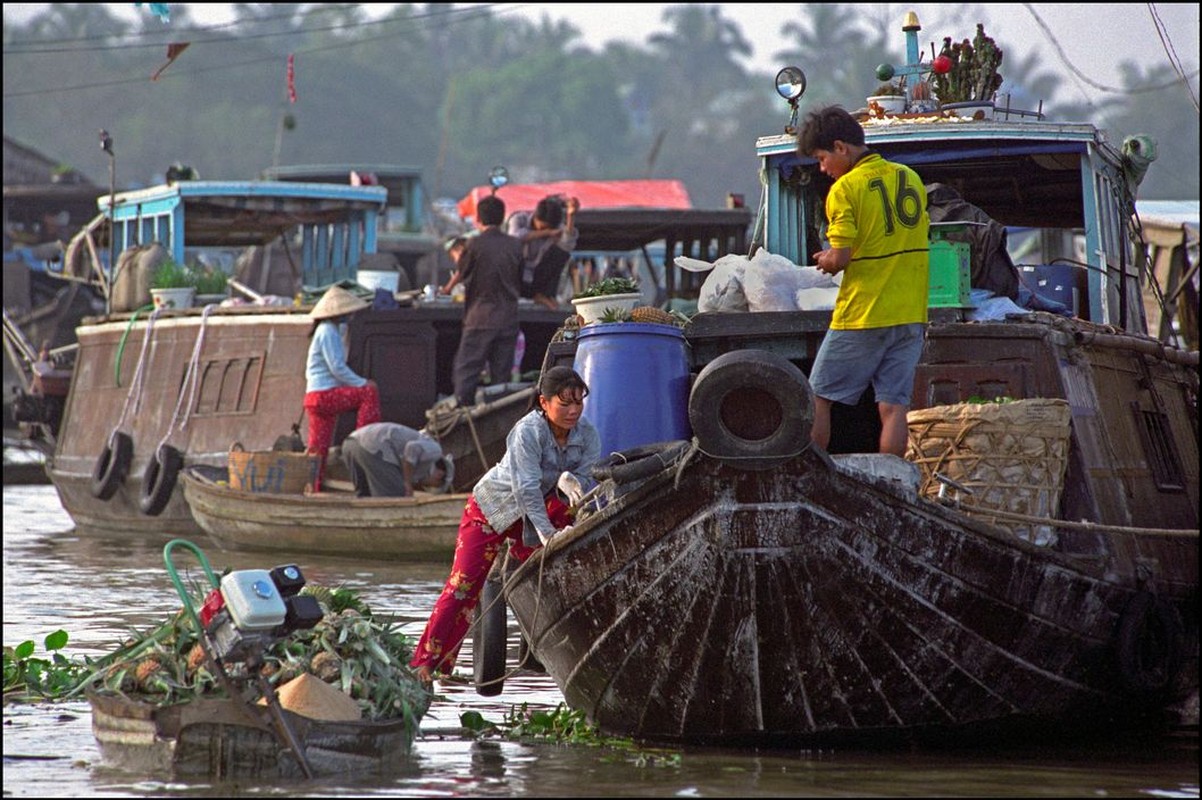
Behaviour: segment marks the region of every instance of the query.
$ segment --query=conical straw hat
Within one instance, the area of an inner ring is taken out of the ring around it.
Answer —
[[[280,705],[289,711],[311,719],[327,721],[353,721],[361,719],[361,711],[358,703],[339,689],[308,673],[304,673],[277,689]],[[262,698],[258,703],[265,704],[266,700]]]
[[[371,306],[368,302],[356,296],[347,290],[339,286],[331,286],[310,312],[311,317],[318,320],[332,318],[360,311]]]

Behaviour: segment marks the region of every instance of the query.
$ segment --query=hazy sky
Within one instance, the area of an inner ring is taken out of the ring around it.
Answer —
[[[901,49],[901,20],[906,10],[916,10],[924,27],[918,36],[925,52],[929,52],[929,43],[950,34],[957,38],[971,37],[977,21],[983,21],[989,34],[1023,56],[1033,51],[1039,54],[1044,67],[1065,76],[1064,101],[1086,100],[1086,82],[1065,66],[1056,46],[1035,19],[1037,14],[1049,28],[1070,63],[1094,82],[1109,87],[1120,87],[1119,63],[1130,60],[1144,66],[1170,64],[1166,49],[1171,46],[1188,74],[1199,67],[1199,3],[1051,3],[1047,4],[995,3],[982,5],[922,4],[842,4],[851,13],[872,13],[895,21]],[[495,13],[516,14],[538,21],[543,15],[569,21],[582,31],[584,41],[597,50],[605,42],[620,39],[643,44],[649,34],[666,29],[661,19],[663,10],[671,4],[502,3],[489,5]],[[774,74],[784,64],[774,56],[788,45],[779,32],[784,21],[803,20],[800,4],[721,4],[725,16],[738,22],[754,50],[750,66]],[[186,4],[194,18],[203,22],[222,22],[230,20],[229,4]],[[45,4],[5,4],[3,14],[25,16]],[[393,4],[362,4],[375,17]],[[112,4],[113,8],[128,14],[140,13],[132,3]],[[1163,23],[1167,41],[1162,43],[1153,15],[1153,8]],[[799,64],[815,79],[819,73],[816,65]],[[1197,77],[1191,79],[1197,95]],[[1183,90],[1182,101],[1189,102]]]

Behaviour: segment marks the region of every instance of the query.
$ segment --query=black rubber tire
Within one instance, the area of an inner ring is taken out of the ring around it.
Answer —
[[[641,446],[611,454],[597,463],[592,469],[592,476],[598,480],[612,479],[615,483],[620,485],[645,478],[660,471],[680,458],[691,444],[687,441],[676,440]]]
[[[481,595],[476,611],[476,623],[473,636],[473,657],[474,681],[477,693],[482,696],[496,696],[504,690],[501,678],[505,675],[507,638],[507,607],[502,595],[500,581],[486,580],[482,588]]]
[[[1184,627],[1179,612],[1171,603],[1148,592],[1141,592],[1133,597],[1120,618],[1116,639],[1119,672],[1126,686],[1135,693],[1142,696],[1157,695],[1171,688],[1177,673],[1182,666],[1184,653]]]
[[[133,457],[133,440],[128,434],[114,429],[94,466],[90,489],[94,497],[107,501],[114,495],[128,473]]]
[[[146,515],[157,516],[163,511],[169,502],[178,480],[178,476],[183,464],[183,457],[179,450],[169,445],[164,444],[160,446],[150,460],[143,475],[138,508]]]
[[[768,469],[798,455],[809,447],[814,414],[812,392],[805,374],[791,362],[779,355],[764,350],[746,349],[724,353],[707,364],[694,381],[688,405],[690,423],[701,450],[733,467],[753,470]]]

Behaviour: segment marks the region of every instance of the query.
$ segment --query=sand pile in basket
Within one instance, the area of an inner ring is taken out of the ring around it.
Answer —
[[[909,438],[906,459],[916,464],[922,473],[921,494],[934,498],[942,485],[933,477],[936,471],[969,487],[975,494],[961,499],[965,505],[1051,519],[1057,515],[1068,459],[1071,430],[1071,410],[1067,401],[1056,399],[1029,399],[1003,403],[961,403],[908,412]],[[1013,532],[1018,536],[1038,544],[1049,544],[1055,539],[1052,527],[994,517],[990,521]]]
[[[304,673],[276,689],[282,707],[296,714],[312,719],[326,721],[355,721],[361,719],[361,711],[357,702],[337,688],[308,673]],[[266,698],[259,700],[260,705],[266,705]]]

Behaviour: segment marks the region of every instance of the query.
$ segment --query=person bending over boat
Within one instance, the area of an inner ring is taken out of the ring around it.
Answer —
[[[559,306],[556,296],[564,269],[578,241],[578,232],[575,223],[575,215],[580,206],[578,198],[555,195],[548,195],[538,202],[533,212],[517,212],[508,221],[508,233],[522,241],[523,258],[522,295],[551,310],[557,310]]]
[[[366,425],[350,433],[342,443],[342,457],[347,466],[358,497],[410,497],[416,488],[437,494],[449,491],[454,478],[453,458],[448,454],[444,454],[440,444],[425,433],[397,423],[380,422]]]
[[[306,367],[306,392],[303,404],[309,419],[308,452],[319,456],[318,473],[314,489],[321,490],[328,453],[338,416],[346,411],[357,410],[356,428],[380,421],[380,406],[378,389],[374,381],[359,376],[346,364],[345,349],[346,324],[352,315],[369,307],[369,303],[339,286],[332,286],[309,313],[314,320]]]
[[[461,519],[452,569],[411,660],[420,680],[429,685],[435,673],[450,674],[484,583],[503,541],[509,539],[510,554],[522,562],[554,535],[562,535],[571,525],[568,507],[556,492],[557,486],[574,503],[593,482],[588,472],[600,455],[600,438],[595,426],[581,415],[588,388],[581,376],[568,366],[551,367],[540,379],[537,406],[519,420],[509,432],[503,457],[475,485]]]
[[[809,379],[814,395],[815,414],[810,438],[824,450],[829,445],[832,402],[856,404],[869,384],[873,386],[882,425],[879,452],[904,456],[908,436],[907,418],[917,366],[922,350],[927,319],[929,272],[929,224],[927,192],[919,176],[907,166],[887,161],[867,147],[863,128],[847,111],[835,105],[811,112],[798,139],[798,153],[817,159],[820,170],[835,180],[826,197],[828,248],[812,255],[819,270],[832,276],[844,271],[829,329],[819,348]]]

